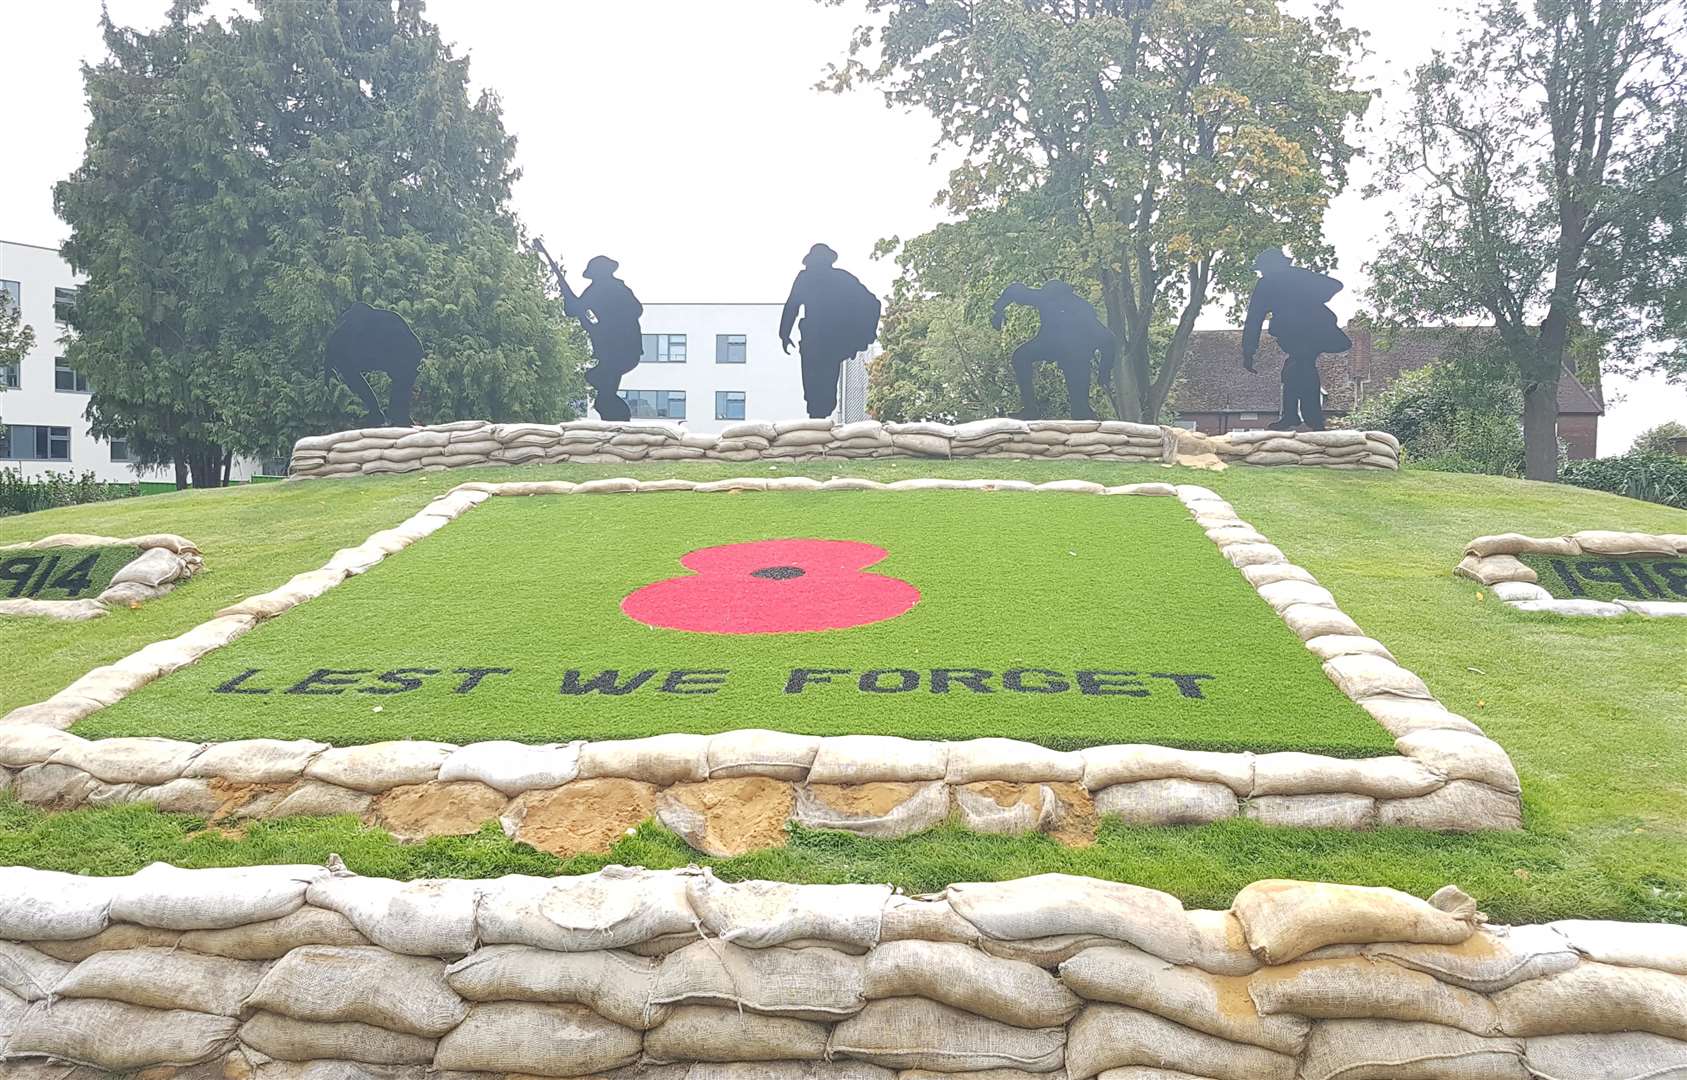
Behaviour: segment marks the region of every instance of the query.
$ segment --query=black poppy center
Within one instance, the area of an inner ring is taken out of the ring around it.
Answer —
[[[787,580],[804,576],[805,572],[801,567],[784,565],[766,567],[752,572],[750,576],[757,578],[772,580]]]

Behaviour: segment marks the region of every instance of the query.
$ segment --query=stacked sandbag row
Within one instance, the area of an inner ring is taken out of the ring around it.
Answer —
[[[357,877],[332,867],[274,866],[235,870],[181,870],[158,863],[128,878],[102,879],[17,868],[0,870],[0,1059],[11,1068],[33,1061],[117,1071],[216,1063],[226,1076],[281,1078],[389,1076],[389,1066],[467,1074],[567,1077],[676,1066],[688,1075],[885,1080],[1001,1070],[997,1077],[1253,1080],[1655,1078],[1687,1074],[1687,927],[1575,921],[1512,928],[1486,927],[1470,898],[1450,886],[1426,901],[1393,890],[1269,880],[1241,890],[1229,911],[1187,911],[1174,896],[1137,886],[1059,875],[951,886],[933,897],[903,897],[887,886],[722,882],[706,871],[612,868],[582,877],[399,882]]]
[[[1066,752],[1001,737],[946,743],[872,735],[819,737],[758,729],[547,745],[489,741],[462,746],[412,739],[338,748],[307,740],[258,739],[206,744],[147,737],[90,740],[46,725],[0,724],[0,789],[29,804],[55,810],[138,803],[215,820],[354,814],[404,840],[473,833],[493,821],[515,840],[564,856],[610,849],[627,831],[653,816],[705,854],[724,856],[786,843],[788,823],[881,839],[903,838],[953,821],[973,831],[996,834],[1044,833],[1068,842],[1089,842],[1102,815],[1139,825],[1196,825],[1242,816],[1265,823],[1362,829],[1389,824],[1453,831],[1517,827],[1518,778],[1504,752],[1478,733],[1427,726],[1399,737],[1400,756],[1348,760],[1301,753],[1222,753],[1143,745],[1111,745]]]
[[[883,424],[870,420],[838,425],[827,419],[738,423],[715,435],[693,434],[680,423],[663,421],[612,422],[583,420],[556,425],[462,421],[419,428],[369,428],[299,439],[288,470],[291,478],[388,474],[477,466],[535,463],[605,463],[689,460],[733,461],[836,460],[889,457],[1139,461],[1175,463],[1190,455],[1258,465],[1298,465],[1350,469],[1397,469],[1399,444],[1387,433],[1346,431],[1301,433],[1237,432],[1208,437],[1174,427],[1115,421],[1023,421],[1003,418],[953,425],[929,422]]]
[[[1687,601],[1617,599],[1605,601],[1583,598],[1557,598],[1537,584],[1539,575],[1517,557],[1526,554],[1561,559],[1672,559],[1687,556],[1687,534],[1650,534],[1622,531],[1590,530],[1559,537],[1537,538],[1511,533],[1480,537],[1472,541],[1454,572],[1490,588],[1496,598],[1520,611],[1539,612],[1563,616],[1618,617],[1631,614],[1653,617],[1687,617]]]
[[[47,549],[129,547],[139,549],[139,555],[113,574],[106,588],[95,597],[67,600],[43,600],[24,597],[0,599],[0,615],[39,616],[65,621],[83,621],[103,616],[115,607],[131,607],[164,596],[203,568],[203,557],[197,545],[175,534],[152,534],[124,539],[85,534],[55,534],[37,541],[0,545],[0,553]]]
[[[1269,823],[1300,826],[1364,828],[1373,825],[1402,825],[1441,830],[1516,829],[1521,827],[1520,785],[1508,755],[1473,722],[1446,709],[1417,675],[1402,667],[1383,644],[1365,634],[1306,569],[1289,562],[1284,553],[1238,515],[1232,505],[1207,488],[1179,484],[1177,495],[1212,541],[1321,663],[1334,684],[1394,736],[1400,757],[1348,760],[1293,753],[1262,755],[1256,763],[1248,815]]]

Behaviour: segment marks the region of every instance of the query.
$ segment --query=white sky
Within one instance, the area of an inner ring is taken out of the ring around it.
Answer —
[[[924,114],[888,110],[875,92],[835,96],[811,90],[827,62],[841,58],[859,11],[798,0],[429,0],[428,15],[472,62],[471,78],[501,95],[506,129],[519,137],[516,210],[572,271],[601,251],[621,261],[621,274],[647,302],[780,301],[809,244],[824,240],[873,288],[887,292],[895,266],[868,259],[876,239],[918,234],[940,219],[931,202],[945,171],[931,160],[936,123]],[[0,135],[7,152],[0,168],[0,239],[55,246],[67,233],[52,210],[51,185],[80,163],[86,119],[78,64],[100,56],[99,0],[0,1],[0,70],[11,93]],[[1399,102],[1398,83],[1407,69],[1452,37],[1448,9],[1469,7],[1472,0],[1347,0],[1346,18],[1372,34],[1363,76],[1385,92],[1366,120],[1373,127]],[[1382,228],[1383,206],[1362,199],[1363,164],[1326,221],[1348,289],[1334,306],[1346,318],[1364,282],[1360,270]],[[1602,424],[1601,453],[1621,452],[1639,431],[1670,418],[1687,421],[1687,391],[1649,378],[1636,385],[1606,380],[1622,398]],[[123,25],[162,22],[167,0],[108,0],[112,16]],[[212,0],[212,12],[227,12],[230,0]]]

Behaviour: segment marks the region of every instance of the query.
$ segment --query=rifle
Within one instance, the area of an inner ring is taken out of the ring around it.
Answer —
[[[546,261],[560,287],[565,314],[577,319],[590,330],[586,311],[581,307],[579,299],[568,283],[563,269],[549,253],[541,239],[536,238],[531,241],[531,248]]]

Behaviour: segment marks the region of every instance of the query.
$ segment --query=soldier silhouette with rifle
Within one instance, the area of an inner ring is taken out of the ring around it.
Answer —
[[[1318,358],[1321,353],[1343,353],[1352,347],[1351,339],[1340,329],[1335,314],[1325,304],[1345,287],[1339,280],[1294,265],[1280,248],[1269,248],[1257,256],[1253,268],[1262,275],[1250,297],[1242,343],[1244,369],[1255,372],[1255,359],[1262,329],[1267,329],[1286,355],[1281,379],[1283,384],[1281,416],[1267,427],[1273,430],[1296,431],[1302,424],[1314,431],[1325,429]]]
[[[595,364],[584,372],[585,381],[594,389],[593,408],[604,421],[627,421],[632,412],[620,394],[620,380],[637,366],[642,354],[641,303],[625,283],[614,275],[620,264],[603,254],[591,258],[582,274],[591,282],[579,296],[572,290],[560,265],[551,257],[541,240],[533,240],[533,249],[547,262],[561,289],[565,314],[579,321],[589,337]]]
[[[803,260],[804,269],[798,273],[783,309],[778,335],[786,355],[792,348],[791,334],[801,311],[799,352],[805,401],[809,418],[827,418],[836,410],[840,369],[845,360],[868,348],[876,340],[881,309],[880,301],[852,274],[835,266],[838,254],[824,243],[815,243]]]
[[[1036,308],[1040,317],[1038,333],[1013,351],[1012,366],[1019,389],[1022,408],[1015,418],[1031,420],[1043,418],[1034,387],[1035,369],[1042,362],[1054,362],[1061,370],[1068,388],[1069,408],[1073,420],[1096,419],[1090,400],[1092,366],[1099,353],[1103,385],[1110,384],[1118,352],[1118,340],[1102,321],[1093,306],[1064,281],[1050,280],[1039,290],[1018,282],[1011,283],[994,302],[991,325],[999,331],[1004,325],[1007,307],[1017,304]]]

